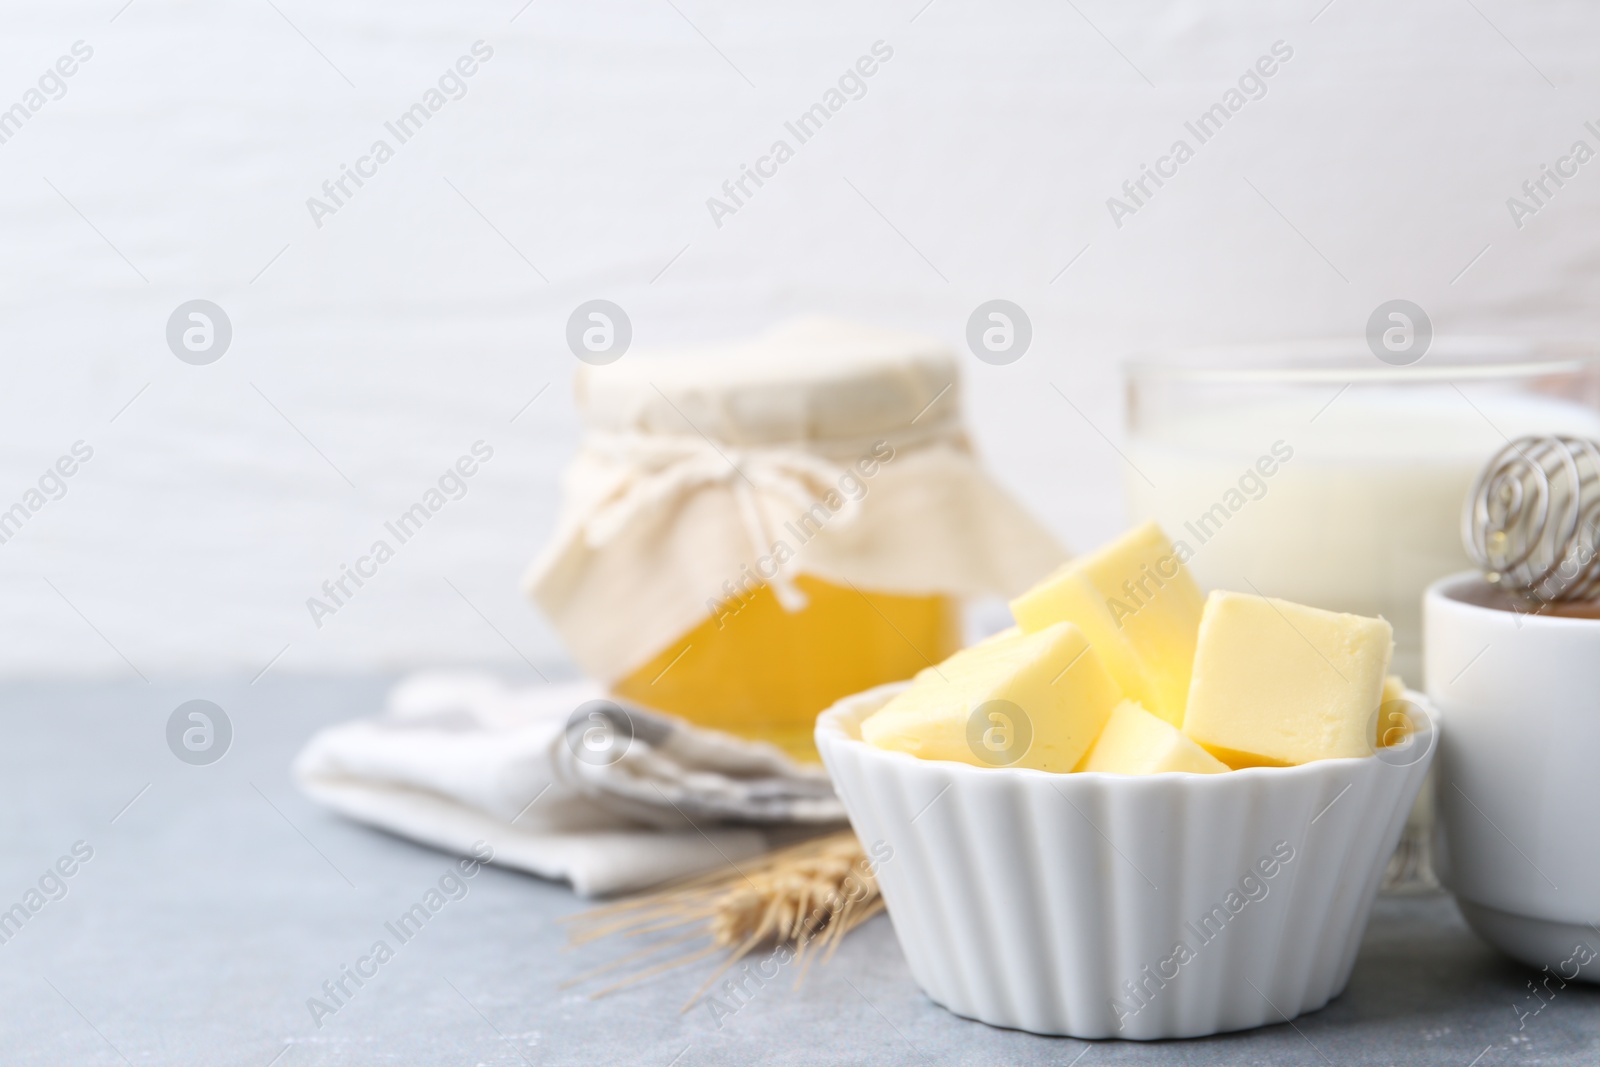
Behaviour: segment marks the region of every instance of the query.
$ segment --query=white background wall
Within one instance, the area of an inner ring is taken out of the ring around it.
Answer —
[[[792,313],[827,312],[959,339],[972,307],[998,295],[1026,307],[1037,331],[1032,351],[1011,367],[969,366],[970,416],[994,470],[1072,545],[1093,544],[1120,524],[1119,423],[1118,354],[1152,346],[1359,332],[1376,303],[1405,296],[1428,308],[1439,330],[1592,334],[1600,266],[1600,162],[1592,163],[1519,231],[1504,202],[1600,118],[1599,10],[1584,4],[1465,0],[1135,4],[925,1],[785,4],[671,0],[344,3],[57,0],[0,13],[0,108],[80,39],[95,55],[0,151],[0,508],[80,438],[95,457],[0,553],[0,673],[182,674],[295,671],[558,659],[554,636],[518,593],[517,578],[552,525],[558,472],[576,441],[563,322],[578,302],[604,296],[629,310],[639,348],[748,334]],[[453,504],[319,632],[304,602],[478,438],[497,450],[463,501]],[[1147,207],[1117,230],[1104,202],[1280,38],[1295,56]],[[304,204],[480,38],[495,57],[345,208],[317,229]],[[852,102],[734,217],[715,227],[704,203],[880,39],[895,55]],[[181,364],[165,347],[164,324],[176,304],[200,296],[221,303],[235,324],[231,351],[210,367]],[[1096,423],[1091,427],[1053,392],[1053,381]]]

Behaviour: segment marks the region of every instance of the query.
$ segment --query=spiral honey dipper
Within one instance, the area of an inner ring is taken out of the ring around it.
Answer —
[[[1594,599],[1600,592],[1600,444],[1580,437],[1527,435],[1510,442],[1492,457],[1474,483],[1462,515],[1462,538],[1468,553],[1490,583],[1519,599],[1541,602],[1568,602]]]

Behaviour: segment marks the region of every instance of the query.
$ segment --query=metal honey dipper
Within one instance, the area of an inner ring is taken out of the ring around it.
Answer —
[[[1581,437],[1527,435],[1510,442],[1490,459],[1468,494],[1462,517],[1462,538],[1467,551],[1489,583],[1524,601],[1569,602],[1594,599],[1600,592],[1600,444]]]

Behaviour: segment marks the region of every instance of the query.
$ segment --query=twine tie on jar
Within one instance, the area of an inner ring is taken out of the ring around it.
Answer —
[[[761,499],[777,497],[803,515],[832,493],[844,502],[838,510],[828,508],[833,521],[848,525],[859,514],[860,502],[838,490],[848,471],[812,452],[796,447],[772,446],[743,447],[715,445],[704,439],[633,434],[590,434],[584,447],[618,464],[618,475],[596,495],[593,510],[579,524],[586,544],[593,549],[603,547],[627,527],[649,515],[657,514],[696,490],[725,485],[732,494],[746,538],[758,559],[774,547]],[[762,575],[785,610],[795,613],[808,603],[781,562],[773,576]]]

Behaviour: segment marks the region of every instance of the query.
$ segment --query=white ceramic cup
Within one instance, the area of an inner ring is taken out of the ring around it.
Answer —
[[[1471,591],[1484,585],[1476,571],[1445,577],[1428,588],[1424,597],[1424,651],[1426,691],[1441,721],[1436,778],[1436,867],[1470,925],[1480,936],[1516,959],[1560,974],[1600,982],[1600,697],[1600,620],[1514,612],[1470,602]]]

